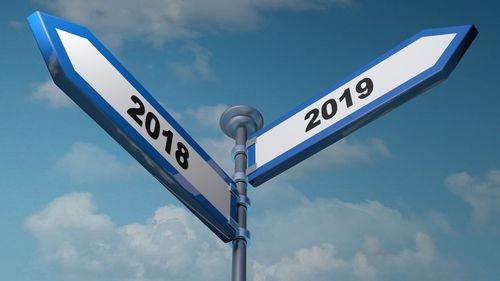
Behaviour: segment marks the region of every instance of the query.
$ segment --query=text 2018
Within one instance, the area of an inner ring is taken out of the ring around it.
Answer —
[[[159,138],[160,134],[166,138],[164,151],[170,155],[172,150],[172,145],[174,136],[172,130],[161,130],[160,126],[160,122],[158,118],[154,113],[150,112],[145,112],[144,104],[137,96],[133,95],[131,99],[138,107],[128,109],[127,112],[136,122],[138,124],[142,127],[144,126],[147,133],[151,138],[155,140]],[[188,169],[189,165],[188,160],[189,156],[189,152],[186,146],[182,142],[178,141],[176,145],[177,149],[175,152],[175,158],[180,167],[184,169]],[[145,121],[140,117],[146,114]]]

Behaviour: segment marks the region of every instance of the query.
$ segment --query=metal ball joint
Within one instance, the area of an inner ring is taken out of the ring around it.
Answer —
[[[242,126],[245,126],[247,130],[247,135],[250,135],[262,128],[263,124],[263,118],[261,114],[256,109],[249,106],[243,105],[239,105],[228,108],[224,111],[220,119],[220,126],[223,132],[228,136],[235,139],[237,129]]]

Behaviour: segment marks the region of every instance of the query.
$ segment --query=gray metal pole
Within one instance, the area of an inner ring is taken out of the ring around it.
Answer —
[[[247,195],[247,177],[246,173],[247,165],[247,149],[246,145],[248,136],[263,127],[263,119],[261,114],[253,108],[243,105],[228,108],[222,115],[220,121],[221,128],[224,133],[235,140],[235,146],[233,150],[235,164],[234,175],[233,176],[238,194],[237,213],[237,221],[239,228],[235,239],[232,241],[233,245],[232,278],[233,281],[246,281],[246,270],[247,244],[250,238],[250,234],[247,228],[247,209],[250,204],[250,201]]]
[[[235,148],[239,146],[245,146],[245,152],[236,154],[235,157],[235,176],[242,172],[244,175],[245,181],[237,181],[236,184],[238,195],[247,196],[247,184],[246,179],[247,157],[246,152],[247,130],[245,126],[241,126],[237,128],[235,142]],[[247,241],[244,239],[236,239],[233,243],[232,281],[246,281],[246,263]],[[237,209],[239,227],[247,229],[247,207],[243,204],[238,204]]]

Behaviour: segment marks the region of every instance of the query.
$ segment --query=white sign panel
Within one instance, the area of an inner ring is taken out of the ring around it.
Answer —
[[[274,122],[251,137],[249,144],[249,180],[253,185],[257,186],[325,147],[347,135],[356,129],[433,85],[444,78],[458,61],[476,32],[472,26],[458,27],[423,31],[404,43],[325,92]]]
[[[235,237],[237,226],[235,222],[236,214],[236,196],[234,192],[234,183],[222,170],[158,103],[123,67],[86,28],[48,15],[36,12],[28,20],[56,84],[128,151],[163,184],[223,240],[227,242]]]

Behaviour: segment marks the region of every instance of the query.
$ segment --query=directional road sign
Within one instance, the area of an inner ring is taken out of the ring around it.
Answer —
[[[235,222],[237,197],[233,191],[235,185],[231,179],[186,132],[172,117],[107,50],[87,28],[40,12],[36,12],[27,18],[36,40],[55,83],[92,118],[132,155],[156,178],[182,202],[216,234],[226,243],[235,237],[238,226]]]
[[[250,183],[255,186],[259,185],[342,138],[371,121],[419,94],[441,81],[447,78],[475,37],[478,31],[470,25],[426,30],[422,31],[333,86],[299,106],[259,131],[249,138],[249,157],[248,170]]]

